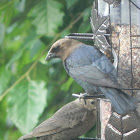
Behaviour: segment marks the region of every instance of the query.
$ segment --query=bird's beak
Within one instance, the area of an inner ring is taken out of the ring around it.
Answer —
[[[54,57],[55,57],[55,53],[48,52],[47,57],[46,55],[45,61],[46,61]]]

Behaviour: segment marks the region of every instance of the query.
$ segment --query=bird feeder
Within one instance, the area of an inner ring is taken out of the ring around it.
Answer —
[[[134,96],[140,91],[140,0],[95,0],[95,3],[91,12],[91,17],[90,22],[93,33],[73,33],[65,37],[70,38],[86,40],[90,40],[94,41],[94,45],[109,57],[109,58],[118,72],[118,76],[119,82],[122,86],[122,88],[125,92]],[[110,119],[114,118],[109,100],[99,98],[97,104],[97,137],[105,140],[105,129],[108,122],[113,122]],[[135,136],[135,140],[138,140],[140,136],[140,127],[136,125],[136,129],[132,130],[131,137]],[[131,112],[127,117],[134,118],[130,116],[136,115]],[[139,122],[136,117],[135,121],[130,120],[130,122]],[[125,139],[121,137],[121,139],[115,137],[119,140],[128,140],[130,139]],[[107,54],[109,49],[111,53]],[[121,120],[124,116],[120,116]],[[116,117],[118,116],[114,113]],[[112,136],[111,139],[106,140],[112,140]]]
[[[112,48],[114,48],[118,56],[118,68],[117,68],[120,81],[122,84],[124,89],[128,90],[132,90],[133,93],[138,91],[140,88],[140,37],[140,1],[138,0],[97,0],[96,2],[96,6],[98,10],[98,14],[100,14],[104,16],[109,16],[110,22],[109,29],[110,35],[111,33],[110,40],[110,44]]]
[[[97,10],[99,15],[105,16],[109,16],[109,24],[108,33],[110,34],[109,41],[110,46],[114,49],[118,57],[117,72],[118,70],[119,82],[121,83],[122,87],[125,91],[126,92],[134,96],[136,93],[140,92],[140,1],[138,0],[108,0],[97,0],[95,6]],[[105,135],[104,133],[105,127],[109,119],[111,114],[110,112],[111,108],[110,103],[107,102],[102,100],[101,102],[100,100],[100,107],[101,135],[101,139],[105,140]]]

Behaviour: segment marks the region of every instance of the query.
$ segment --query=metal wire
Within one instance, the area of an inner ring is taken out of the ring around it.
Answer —
[[[130,30],[130,43],[131,57],[131,87],[133,90],[133,56],[132,43],[132,35],[131,37],[132,33],[132,32],[131,28],[132,26],[131,19],[131,1],[129,1],[129,16]],[[132,96],[134,93],[132,89],[132,91]]]
[[[100,101],[101,100],[97,99],[96,106],[96,112],[97,116],[96,119],[96,128],[97,138],[101,138],[101,129],[100,116]]]
[[[137,5],[131,0],[130,1],[136,8],[140,10],[140,7]]]
[[[140,47],[137,47],[133,46],[132,39],[137,37],[138,39],[140,36],[140,34],[135,35],[133,34],[132,33],[132,14],[131,16],[132,10],[132,5],[140,11],[140,7],[137,5],[131,0],[129,0],[129,18],[130,32],[130,48],[129,46],[130,50],[130,56],[131,66],[130,64],[131,70],[131,84],[130,82],[131,88],[125,88],[122,90],[131,91],[132,96],[134,96],[134,91],[139,90],[140,90],[140,88],[134,88],[133,82],[134,83],[133,68],[133,49],[140,49]],[[110,38],[110,44],[111,48],[113,47],[112,44],[112,34],[111,23],[110,21],[109,31],[111,35]],[[120,40],[117,41],[119,41],[119,45],[118,49],[119,47],[118,54],[118,64],[120,61],[119,62],[120,58],[119,60],[120,56],[119,58],[120,55]],[[110,5],[109,7],[109,16],[110,14]],[[119,66],[118,68],[117,66],[117,72],[118,70]]]

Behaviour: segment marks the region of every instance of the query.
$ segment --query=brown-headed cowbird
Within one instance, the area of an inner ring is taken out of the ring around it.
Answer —
[[[80,100],[78,99],[76,100],[71,102],[67,104],[60,109],[51,117],[42,123],[33,130],[33,131],[26,135],[18,139],[21,140],[37,137],[36,138],[39,140],[71,140],[76,138],[84,134],[85,133],[94,126],[96,120],[95,101],[91,99],[87,99],[86,104],[85,103],[83,99]]]
[[[80,85],[85,89],[86,93],[92,95],[96,93],[103,93],[111,102],[115,110],[118,114],[126,114],[128,111],[136,109],[135,103],[138,101],[134,98],[125,93],[125,92],[121,91],[121,87],[117,79],[117,72],[113,65],[112,64],[106,56],[94,46],[87,45],[83,43],[73,39],[64,38],[66,39],[61,39],[54,43],[49,51],[47,55],[46,60],[48,60],[55,57],[60,58],[62,59],[64,66],[65,69],[70,76]]]

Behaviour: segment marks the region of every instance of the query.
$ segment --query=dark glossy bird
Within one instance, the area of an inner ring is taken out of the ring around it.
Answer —
[[[83,43],[73,39],[64,38],[66,39],[61,39],[54,43],[50,49],[47,55],[46,60],[57,57],[62,59],[64,66],[65,69],[70,76],[80,85],[84,88],[86,93],[90,95],[92,95],[96,93],[102,93],[107,97],[105,98],[110,99],[110,100],[115,110],[118,114],[126,114],[128,111],[136,109],[135,103],[138,101],[134,98],[125,93],[125,92],[121,91],[121,87],[117,79],[117,72],[116,70],[108,58],[100,51],[94,46],[87,45]]]
[[[71,140],[76,138],[84,134],[85,133],[94,126],[96,120],[95,101],[91,99],[89,99],[85,102],[88,102],[85,104],[83,99],[79,100],[79,99],[76,100],[71,102],[67,104],[60,109],[51,117],[42,123],[33,130],[33,131],[26,135],[19,138],[19,140],[23,140],[31,138],[37,138],[37,140]]]

